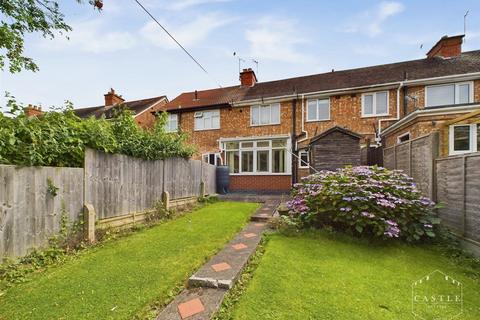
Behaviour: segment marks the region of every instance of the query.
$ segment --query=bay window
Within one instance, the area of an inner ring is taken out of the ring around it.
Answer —
[[[230,169],[230,173],[235,174],[285,174],[289,172],[287,145],[287,139],[273,139],[269,140],[248,141],[234,142],[225,142],[224,146],[226,158],[226,163]]]
[[[427,86],[425,96],[425,103],[426,107],[431,107],[452,105],[459,104],[465,104],[473,102],[473,82],[463,82],[461,83],[456,83],[437,85]]]
[[[449,131],[449,154],[452,155],[467,153],[476,152],[480,151],[480,124],[461,124],[459,125],[454,125],[450,126]]]
[[[251,107],[251,125],[254,126],[269,125],[276,124],[280,124],[280,104],[272,104],[270,105],[260,105]]]
[[[204,130],[219,129],[220,127],[220,111],[218,110],[210,110],[206,111],[196,112],[194,114],[194,129],[195,131]]]
[[[388,91],[378,92],[368,93],[362,94],[362,117],[383,116],[388,115],[388,95],[389,97]]]
[[[316,99],[312,100],[308,100],[307,105],[307,121],[315,121],[330,120],[330,100],[328,99]]]

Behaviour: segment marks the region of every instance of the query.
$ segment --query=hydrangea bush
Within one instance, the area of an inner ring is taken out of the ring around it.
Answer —
[[[398,170],[391,171],[381,167],[357,166],[359,167],[348,167],[334,171],[322,171],[304,178],[301,183],[296,184],[293,189],[293,199],[287,203],[291,217],[305,226],[313,226],[318,227],[327,226],[337,230],[345,231],[353,234],[385,239],[400,238],[411,242],[434,237],[439,223],[434,210],[436,206],[434,202],[423,196],[409,176]]]

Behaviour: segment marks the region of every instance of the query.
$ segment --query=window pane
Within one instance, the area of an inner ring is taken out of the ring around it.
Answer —
[[[268,147],[270,146],[270,142],[268,141],[258,141],[257,143],[257,147],[261,148]]]
[[[328,99],[321,99],[323,100],[318,100],[318,119],[321,120],[327,120],[330,118],[329,101]]]
[[[227,150],[238,149],[239,147],[239,143],[237,142],[227,142],[226,144],[226,148]]]
[[[253,125],[257,125],[260,124],[259,115],[259,108],[257,105],[256,107],[252,107],[251,112],[252,110],[252,118],[251,120]]]
[[[237,151],[227,151],[226,154],[226,160],[230,170],[230,173],[239,173],[239,152]]]
[[[276,104],[271,106],[271,123],[273,124],[280,123],[280,105],[278,104]]]
[[[286,140],[273,140],[272,142],[272,146],[273,148],[286,147]]]
[[[241,144],[241,148],[253,148],[253,142],[242,142]]]
[[[269,124],[270,122],[270,107],[268,106],[262,106],[260,109],[260,118],[261,116],[260,123],[263,124]]]
[[[451,105],[455,103],[455,87],[452,83],[452,85],[445,85],[439,86],[427,87],[427,100],[428,106],[432,106]]]
[[[269,152],[268,150],[264,150],[262,151],[257,151],[257,172],[268,172],[269,170]]]
[[[220,128],[220,117],[218,115],[214,115],[216,116],[213,116],[211,122],[212,120],[211,127],[212,128],[216,129]]]
[[[315,100],[310,100],[308,101],[307,114],[307,120],[317,120],[317,101]]]
[[[468,84],[462,84],[458,86],[458,103],[460,104],[469,103],[470,101],[470,85]]]
[[[302,166],[303,167],[308,166],[308,152],[304,151],[300,153],[300,166]]]
[[[470,150],[470,126],[458,126],[454,127],[454,151],[466,151]]]
[[[204,121],[203,118],[195,118],[195,128],[196,130],[200,130],[204,128],[204,124],[203,126]]]
[[[364,95],[363,100],[363,111],[365,115],[372,115],[373,113],[373,95]]]
[[[242,157],[242,172],[253,172],[253,151],[242,151],[241,155]]]
[[[376,114],[384,114],[388,113],[388,111],[387,92],[378,92],[380,93],[376,93]]]
[[[285,149],[276,149],[272,150],[272,172],[277,173],[282,173],[286,172],[286,167],[285,163],[286,153]]]

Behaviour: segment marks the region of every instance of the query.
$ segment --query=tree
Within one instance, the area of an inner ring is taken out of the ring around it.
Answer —
[[[64,15],[60,10],[58,1],[46,0],[0,0],[0,11],[1,15],[0,32],[0,70],[3,71],[8,63],[8,68],[11,73],[19,72],[23,70],[38,71],[39,69],[33,59],[24,55],[24,38],[26,34],[38,32],[45,38],[53,39],[57,33],[62,35],[72,30],[70,26],[64,21]],[[93,0],[89,3],[100,10],[103,5],[102,0]],[[73,0],[81,4],[82,0]]]

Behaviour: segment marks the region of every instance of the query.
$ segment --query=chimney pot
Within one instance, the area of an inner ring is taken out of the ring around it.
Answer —
[[[258,81],[254,72],[251,68],[246,68],[248,69],[242,69],[244,70],[240,73],[240,77],[241,86],[253,87],[256,83]]]
[[[29,118],[38,116],[43,114],[43,112],[41,109],[41,107],[39,107],[29,104],[28,106],[24,108],[24,112],[27,117]]]
[[[464,35],[450,36],[445,35],[429,50],[427,54],[427,58],[439,57],[446,58],[450,58],[455,57],[460,55],[462,51],[462,44]]]

